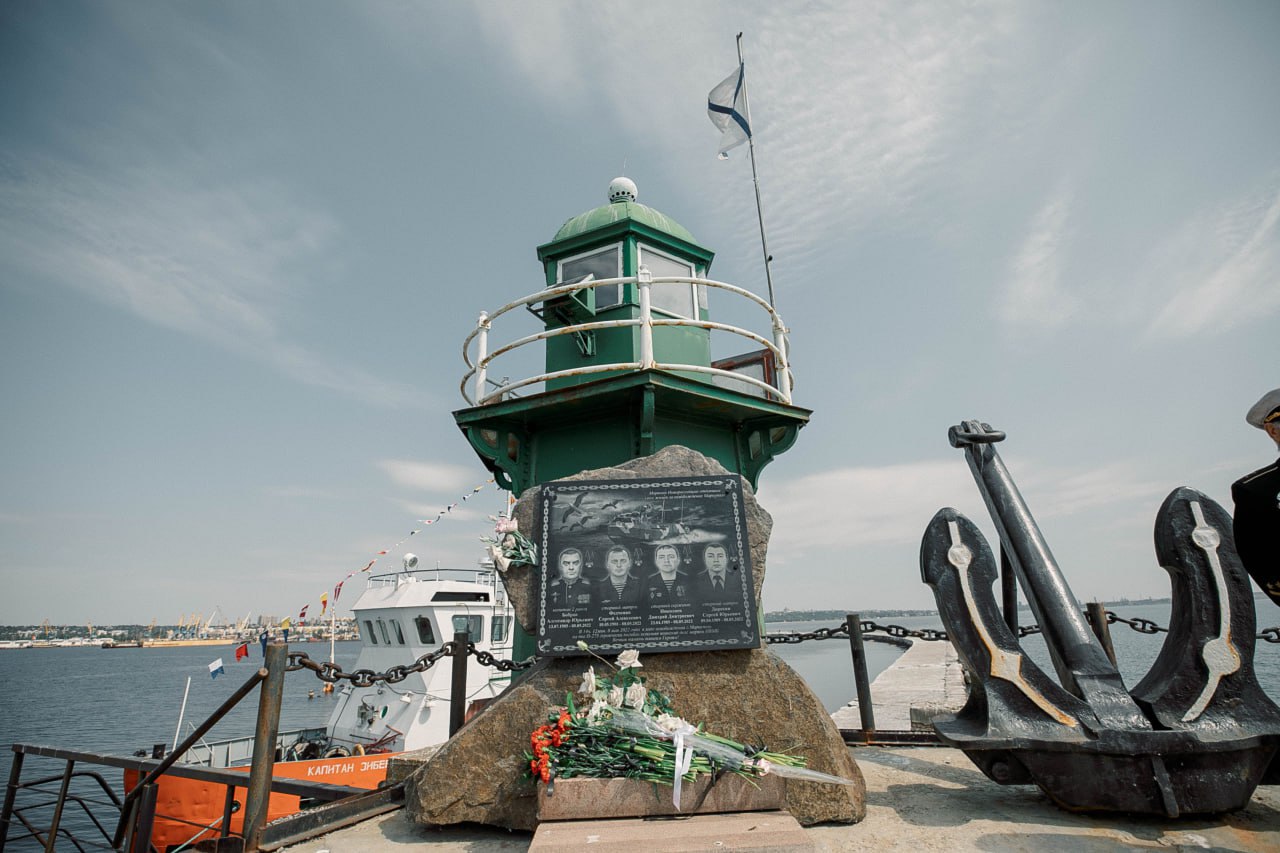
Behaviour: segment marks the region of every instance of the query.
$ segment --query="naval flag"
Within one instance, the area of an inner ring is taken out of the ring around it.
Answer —
[[[718,158],[727,159],[727,151],[751,139],[750,119],[745,87],[744,65],[740,63],[738,69],[710,91],[708,98],[708,114],[711,120],[723,133]]]
[[[235,658],[237,662],[240,660],[249,656],[248,643],[243,643],[235,648]],[[264,656],[265,658],[265,651]]]
[[[207,665],[212,679],[216,679],[220,674],[224,674],[225,672],[222,659],[220,658]]]

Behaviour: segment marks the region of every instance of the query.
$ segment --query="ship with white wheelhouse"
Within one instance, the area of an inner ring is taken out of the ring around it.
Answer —
[[[432,667],[408,673],[399,682],[376,681],[366,686],[339,679],[335,707],[325,727],[281,732],[277,738],[273,776],[374,790],[385,780],[390,757],[443,743],[450,735],[452,660],[443,658]],[[410,667],[464,630],[476,652],[487,652],[497,659],[511,658],[514,613],[491,560],[483,560],[476,569],[419,569],[415,555],[406,554],[400,570],[370,577],[365,590],[351,609],[359,627],[361,648],[352,672],[384,673],[398,666]],[[193,827],[219,827],[223,809],[224,785],[169,775],[161,777],[152,842],[160,851],[193,842]],[[197,743],[184,758],[185,763],[211,767],[250,770],[254,740],[251,734],[237,739]],[[468,660],[464,707],[475,710],[497,695],[510,683],[511,673],[484,666],[474,659]],[[267,819],[272,820],[298,811],[303,804],[297,795],[271,794]],[[231,816],[231,830],[238,833],[243,817],[239,812]],[[132,788],[138,781],[136,771],[126,771],[126,788]]]

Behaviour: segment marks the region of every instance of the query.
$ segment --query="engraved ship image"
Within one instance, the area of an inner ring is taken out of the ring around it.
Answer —
[[[680,517],[664,507],[655,508],[646,503],[637,510],[620,513],[608,523],[608,537],[617,544],[629,547],[663,544],[688,543],[689,532],[681,521],[666,520],[671,516]]]
[[[1040,625],[1058,678],[1056,682],[1030,660],[999,610],[991,587],[998,574],[996,558],[976,525],[950,507],[939,510],[924,532],[920,560],[922,579],[932,588],[944,625],[971,678],[970,698],[960,713],[933,721],[942,742],[961,750],[992,780],[1005,785],[1035,784],[1058,805],[1072,811],[1123,812],[1170,817],[1223,813],[1247,806],[1257,786],[1280,784],[1280,710],[1262,689],[1253,670],[1255,615],[1249,582],[1234,547],[1231,515],[1206,495],[1183,486],[1168,494],[1154,522],[1156,554],[1172,581],[1172,621],[1160,653],[1142,681],[1130,691],[1094,634],[994,445],[1006,436],[977,421],[967,421],[950,429],[950,444],[963,450],[1001,541],[1002,551]]]
[[[337,688],[334,708],[325,727],[279,732],[272,776],[326,783],[353,789],[374,790],[385,780],[390,757],[442,743],[449,737],[451,667],[439,664],[422,672],[410,672],[403,681],[359,686],[349,681]],[[361,647],[354,671],[382,672],[436,650],[456,632],[466,630],[477,649],[501,658],[510,657],[513,615],[511,605],[491,563],[483,560],[478,570],[417,569],[417,557],[407,553],[403,570],[374,576],[351,609],[360,629]],[[152,843],[159,851],[218,835],[224,815],[225,785],[165,774],[160,781]],[[254,738],[250,736],[198,744],[185,756],[184,765],[250,770]],[[506,688],[511,675],[473,662],[467,669],[466,695],[474,711]],[[297,812],[305,806],[299,796],[273,792],[270,797],[267,821]],[[229,822],[234,833],[242,830],[244,811],[234,811]],[[140,781],[137,771],[125,771],[126,790],[131,790]]]

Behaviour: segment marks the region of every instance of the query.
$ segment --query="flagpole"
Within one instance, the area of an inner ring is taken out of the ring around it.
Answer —
[[[753,174],[753,179],[766,276],[769,300],[770,306],[776,308],[773,284],[771,274],[771,262],[772,258],[767,247],[767,240],[764,225],[760,189],[754,147],[754,133],[748,133],[747,138]],[[748,117],[750,115],[748,87],[745,81],[745,69],[741,44],[743,33],[738,32],[736,42],[740,66],[744,68],[743,77],[743,97]]]

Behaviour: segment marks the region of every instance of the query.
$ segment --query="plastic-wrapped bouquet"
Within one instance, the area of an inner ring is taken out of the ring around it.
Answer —
[[[482,542],[488,543],[488,553],[499,571],[504,572],[513,564],[537,565],[537,547],[526,537],[520,533],[517,521],[513,518],[489,516],[495,523],[495,535],[491,537],[481,537]]]
[[[531,732],[532,752],[526,754],[532,776],[551,786],[556,778],[631,778],[673,785],[673,803],[680,808],[681,781],[694,781],[701,775],[731,772],[751,779],[769,773],[810,781],[850,784],[849,780],[807,769],[803,757],[757,749],[708,732],[674,715],[671,700],[658,690],[647,688],[637,650],[626,650],[612,663],[596,656],[610,670],[597,674],[595,664],[587,668],[577,693],[582,699],[576,704],[572,694],[566,697],[566,707],[551,710],[547,723]],[[585,642],[578,646],[589,653]]]

